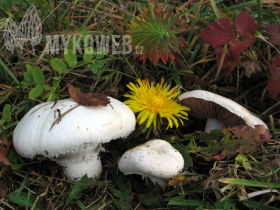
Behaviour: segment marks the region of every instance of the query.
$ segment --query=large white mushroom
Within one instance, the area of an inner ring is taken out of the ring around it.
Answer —
[[[111,102],[108,106],[85,106],[79,105],[71,99],[67,99],[54,102],[43,103],[32,108],[23,118],[16,127],[13,136],[13,143],[18,154],[24,157],[31,158],[40,155],[47,157],[65,167],[66,175],[74,181],[79,181],[86,173],[88,177],[95,178],[99,177],[102,171],[102,165],[98,154],[101,148],[101,144],[108,142],[114,139],[123,138],[127,137],[135,128],[136,123],[135,116],[131,109],[123,103],[113,98],[109,98]]]
[[[165,187],[164,179],[170,179],[176,177],[182,170],[184,166],[184,159],[180,153],[166,141],[158,139],[154,140],[151,140],[143,144],[129,150],[124,153],[121,158],[118,164],[119,170],[126,175],[133,174],[137,174],[142,175],[142,179],[147,177],[152,180],[154,184],[157,183],[163,188]]]
[[[255,125],[264,125],[267,129],[267,126],[262,120],[255,116],[250,113],[247,109],[235,102],[229,99],[224,97],[207,91],[201,90],[196,90],[192,91],[189,91],[182,94],[178,98],[181,104],[186,106],[190,108],[189,114],[197,118],[203,119],[207,118],[206,126],[205,128],[205,132],[210,132],[210,130],[216,129],[223,130],[222,124],[226,126],[246,125],[246,124],[254,128]]]

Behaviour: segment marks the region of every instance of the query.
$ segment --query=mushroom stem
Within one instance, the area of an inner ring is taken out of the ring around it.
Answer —
[[[223,132],[223,127],[221,122],[216,119],[212,118],[207,118],[205,129],[205,132],[210,133],[211,130],[213,130],[217,129]]]
[[[150,180],[153,182],[154,186],[157,182],[159,186],[163,189],[165,189],[166,185],[165,181],[164,180],[164,179],[156,177],[150,176],[147,177],[151,179]]]
[[[102,171],[102,166],[101,161],[99,156],[99,152],[102,148],[101,144],[100,145],[94,146],[83,149],[78,150],[74,152],[70,152],[66,154],[58,156],[57,158],[52,158],[50,159],[56,162],[60,165],[65,167],[65,172],[67,176],[71,178],[75,182],[80,180],[86,173],[89,179],[90,178],[98,178],[100,175]]]

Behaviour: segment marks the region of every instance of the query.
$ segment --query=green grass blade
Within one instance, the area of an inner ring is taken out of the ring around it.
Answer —
[[[247,200],[249,201],[243,201],[242,203],[247,206],[251,208],[265,210],[279,210],[279,208],[275,208],[267,205],[266,204],[251,200]]]
[[[211,4],[214,12],[217,18],[218,19],[222,17],[220,15],[218,9],[214,0],[211,0]]]
[[[13,79],[16,83],[17,84],[19,85],[19,81],[18,80],[6,65],[2,60],[3,59],[0,59],[0,63],[3,67]]]
[[[96,9],[97,9],[102,2],[103,1],[99,1],[92,12],[90,14],[82,25],[79,29],[80,32],[82,29],[84,29],[84,28],[94,14]]]
[[[220,182],[228,184],[232,184],[248,186],[255,187],[263,187],[276,188],[280,188],[280,184],[276,183],[259,182],[258,182],[254,180],[237,179],[235,178],[223,178],[219,180]]]

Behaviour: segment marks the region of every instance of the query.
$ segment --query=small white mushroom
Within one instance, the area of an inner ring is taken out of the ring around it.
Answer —
[[[118,164],[119,170],[126,175],[133,174],[137,174],[142,175],[143,178],[146,177],[150,178],[154,184],[157,183],[163,188],[165,187],[164,179],[170,179],[177,176],[182,170],[184,166],[184,160],[181,154],[173,147],[166,141],[158,139],[154,140],[151,140],[143,144],[129,150],[124,153],[121,158]]]
[[[111,102],[108,106],[85,106],[79,105],[71,99],[67,99],[54,102],[43,103],[34,107],[24,116],[15,129],[13,136],[13,143],[18,154],[24,157],[31,158],[40,155],[47,157],[65,167],[66,175],[75,181],[79,181],[83,175],[87,174],[90,178],[98,178],[102,171],[100,158],[98,154],[101,149],[101,144],[119,138],[125,138],[135,129],[136,121],[135,116],[131,109],[123,103],[115,99],[109,97]]]
[[[181,104],[186,106],[190,108],[190,115],[196,118],[203,119],[207,118],[206,126],[205,128],[205,132],[210,132],[210,130],[216,129],[223,130],[222,124],[226,126],[246,125],[246,124],[254,128],[255,125],[262,125],[268,128],[266,124],[261,120],[255,116],[250,113],[247,109],[235,102],[229,99],[224,97],[207,91],[201,90],[190,91],[182,94],[178,98]]]

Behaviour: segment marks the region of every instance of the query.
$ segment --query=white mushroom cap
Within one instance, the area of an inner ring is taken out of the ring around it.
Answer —
[[[182,94],[178,98],[181,104],[187,106],[191,109],[189,113],[191,115],[198,118],[213,118],[217,119],[221,122],[227,126],[231,126],[240,124],[244,123],[254,128],[255,125],[262,125],[268,128],[266,124],[261,120],[250,113],[247,109],[235,102],[229,99],[224,97],[207,91],[201,90],[190,91]]]
[[[46,157],[55,157],[73,151],[73,152],[79,149],[86,148],[90,145],[95,146],[101,143],[105,143],[118,138],[123,138],[129,135],[135,128],[136,121],[135,116],[131,109],[123,103],[110,97],[111,105],[91,107],[79,105],[76,109],[77,103],[70,99],[61,100],[56,102],[51,102],[43,103],[34,107],[24,116],[15,129],[13,136],[13,143],[18,153],[22,156],[30,158],[34,157],[36,155],[42,155]],[[68,111],[69,112],[59,120],[59,112],[62,115]],[[52,124],[57,120],[58,124]],[[75,108],[70,111],[71,108]]]
[[[55,158],[67,154],[64,161],[68,162],[67,158],[72,158],[73,154],[79,154],[78,151],[86,148],[93,147],[92,151],[96,150],[96,146],[110,141],[114,139],[127,137],[135,128],[136,122],[135,116],[131,109],[123,103],[113,98],[109,97],[111,102],[110,105],[104,106],[98,106],[92,107],[79,105],[71,99],[67,99],[54,102],[43,103],[34,107],[24,116],[15,129],[13,136],[13,141],[16,151],[22,156],[32,158],[37,155]],[[74,155],[74,157],[80,159],[73,162],[83,159],[85,155]],[[94,153],[90,156],[96,156]]]
[[[154,183],[157,182],[160,186],[164,187],[164,179],[170,179],[177,176],[180,173],[184,166],[184,160],[181,154],[173,147],[166,141],[157,139],[155,140],[151,140],[143,144],[129,150],[124,153],[121,158],[118,164],[119,170],[126,175],[133,174],[138,174],[143,176],[141,177],[149,177]]]

